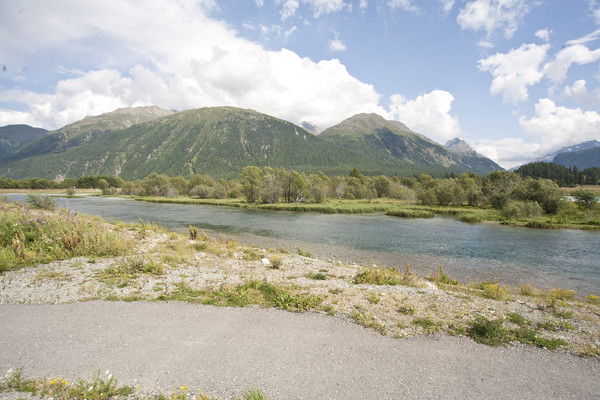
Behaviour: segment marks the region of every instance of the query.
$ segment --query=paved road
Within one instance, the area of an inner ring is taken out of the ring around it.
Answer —
[[[385,337],[344,320],[310,313],[298,314],[271,309],[240,308],[219,308],[174,302],[162,303],[87,302],[61,305],[0,305],[0,372],[2,376],[9,368],[24,367],[24,375],[40,377],[90,378],[94,370],[110,370],[122,383],[165,392],[182,385],[203,389],[203,393],[229,398],[253,387],[262,388],[273,400],[296,399],[555,399],[561,398],[598,399],[600,395],[600,362],[539,349],[522,347],[492,348],[477,344],[468,339],[447,337],[424,337],[400,340]]]

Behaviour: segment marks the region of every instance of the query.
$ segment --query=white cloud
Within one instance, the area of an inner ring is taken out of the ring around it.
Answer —
[[[444,14],[448,14],[453,8],[455,3],[455,0],[438,0],[442,5]]]
[[[599,138],[600,126],[600,114],[595,111],[585,111],[579,108],[569,108],[561,106],[557,106],[552,100],[545,98],[539,100],[535,107],[535,116],[528,119],[524,117],[519,118],[519,122],[525,132],[538,137],[541,143],[539,154],[541,156],[564,147]]]
[[[332,51],[343,51],[347,49],[345,44],[340,40],[336,37],[335,38],[330,40],[329,43],[329,50]]]
[[[564,91],[567,96],[571,97],[580,102],[590,106],[595,104],[600,103],[600,89],[597,89],[592,92],[589,92],[586,86],[586,80],[578,80],[571,86],[567,86]]]
[[[551,35],[552,31],[546,28],[545,29],[541,29],[536,32],[535,35],[537,37],[542,40],[546,42],[548,42],[550,38],[550,33]]]
[[[264,6],[264,0],[255,0],[257,7],[261,8],[262,7]]]
[[[0,37],[9,37],[11,32],[24,32],[14,36],[15,41],[0,41],[0,54],[13,59],[32,60],[40,51],[52,53],[57,65],[65,65],[85,71],[82,75],[58,81],[50,93],[23,91],[0,91],[2,101],[22,103],[27,108],[23,111],[0,110],[0,121],[5,124],[21,121],[51,129],[57,128],[86,116],[111,111],[119,107],[151,105],[180,110],[207,106],[228,105],[254,109],[291,121],[312,120],[324,129],[356,113],[367,112],[386,113],[379,103],[379,96],[372,85],[363,83],[349,74],[345,66],[335,59],[316,62],[288,50],[268,51],[255,43],[242,39],[223,22],[208,18],[203,7],[193,0],[173,0],[167,4],[160,0],[137,3],[124,0],[104,0],[100,2],[82,2],[78,0],[58,0],[51,2],[24,1],[27,16],[13,19],[22,6],[0,2]],[[316,12],[323,13],[344,3],[336,0],[326,1],[312,0]],[[83,66],[67,64],[74,59],[81,59]],[[60,29],[60,35],[52,29]]]
[[[482,30],[486,31],[488,38],[497,31],[503,31],[506,38],[511,38],[516,31],[524,16],[529,12],[530,8],[526,0],[475,0],[467,3],[459,13],[457,20],[462,29],[468,29],[476,31]]]
[[[584,44],[597,40],[600,36],[600,29],[598,29],[593,32],[580,38],[574,39],[567,42],[566,45],[571,46],[571,45]]]
[[[362,10],[365,10],[368,6],[368,0],[360,0],[359,8]]]
[[[281,13],[281,17],[283,21],[295,15],[297,10],[299,7],[299,2],[295,0],[287,0],[283,5]]]
[[[550,79],[555,82],[562,82],[566,77],[567,72],[571,65],[576,64],[582,65],[590,63],[600,59],[600,49],[591,51],[585,46],[581,44],[577,44],[564,48],[556,54],[555,59],[544,66],[543,71],[548,77]]]
[[[488,71],[493,77],[490,92],[494,95],[502,93],[503,100],[515,103],[527,100],[528,96],[528,91],[527,87],[536,84],[542,79],[543,75],[540,67],[546,56],[550,45],[523,44],[520,48],[511,50],[507,53],[498,53],[487,58],[478,61],[478,66],[481,71]]]
[[[346,8],[351,8],[351,4],[347,4],[342,0],[302,0],[303,3],[310,5],[313,12],[314,17],[317,18],[323,14],[327,14],[340,11]]]
[[[538,143],[532,142],[528,142],[521,138],[504,138],[497,140],[491,140],[487,139],[475,141],[472,146],[475,150],[491,159],[503,167],[509,169],[529,162],[546,154],[541,152],[541,147]]]
[[[478,46],[484,48],[493,48],[494,46],[494,44],[487,40],[483,39],[478,42]]]
[[[392,9],[401,9],[405,11],[417,12],[421,11],[417,5],[416,7],[415,0],[388,0],[387,5]]]
[[[419,96],[412,100],[410,100],[400,95],[393,95],[390,99],[391,103],[390,110],[394,118],[402,122],[412,129],[442,142],[446,141],[461,135],[461,131],[457,117],[450,114],[451,104],[454,98],[449,92],[442,90],[434,90],[429,93]]]

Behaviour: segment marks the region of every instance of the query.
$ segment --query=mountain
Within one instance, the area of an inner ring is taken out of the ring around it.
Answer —
[[[23,144],[35,139],[40,136],[48,132],[47,130],[41,128],[37,128],[22,124],[16,125],[8,125],[0,128],[0,155],[4,154]]]
[[[321,129],[315,124],[311,122],[306,121],[302,121],[299,125],[301,127],[311,133],[315,135],[317,135],[321,133]]]
[[[568,153],[577,152],[583,150],[589,149],[600,146],[600,142],[596,140],[588,141],[579,144],[566,147],[560,149],[556,151],[545,156],[535,160],[536,161],[550,162],[554,162],[554,158],[559,154],[564,153]]]
[[[226,178],[238,177],[243,167],[250,165],[289,168],[308,173],[322,171],[327,174],[347,174],[353,167],[368,175],[384,174],[392,176],[408,176],[425,172],[439,177],[449,171],[457,173],[471,171],[469,158],[450,151],[426,138],[374,114],[355,116],[315,136],[297,125],[255,111],[229,107],[213,107],[177,112],[160,111],[169,115],[158,118],[154,112],[148,121],[133,124],[130,112],[140,114],[138,109],[129,109],[126,124],[122,115],[125,111],[103,114],[96,124],[90,124],[91,119],[85,119],[43,136],[52,138],[50,150],[28,145],[32,152],[15,151],[0,158],[0,175],[15,178],[43,177],[49,179],[105,174],[119,176],[125,180],[141,179],[154,172],[175,176],[188,176],[197,173]],[[478,166],[477,173],[488,173],[491,167],[482,168]],[[88,128],[74,129],[85,122]],[[129,125],[121,130],[116,127]]]
[[[374,159],[396,163],[403,175],[410,171],[450,171],[458,173],[472,171],[483,174],[502,168],[489,159],[475,155],[458,153],[447,149],[428,138],[413,131],[400,122],[387,120],[376,114],[358,114],[322,132],[319,137],[348,149],[368,155]]]
[[[478,155],[478,153],[473,149],[463,140],[457,137],[447,142],[446,141],[445,147],[455,152],[459,153],[463,153],[473,155]]]
[[[5,156],[0,158],[0,165],[30,157],[53,153],[59,153],[75,147],[87,141],[110,132],[172,114],[175,112],[152,106],[150,107],[123,108],[96,116],[88,116],[81,120],[68,125],[60,129],[50,132],[31,141]]]
[[[553,163],[569,167],[576,166],[581,170],[592,167],[600,167],[600,142],[594,141],[599,144],[597,146],[575,151],[558,153],[553,159]]]

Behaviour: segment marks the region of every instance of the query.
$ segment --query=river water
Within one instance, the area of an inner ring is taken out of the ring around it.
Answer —
[[[545,230],[511,227],[494,224],[468,224],[444,217],[429,219],[405,219],[376,214],[357,215],[300,213],[280,211],[254,210],[198,205],[160,204],[135,201],[126,199],[90,197],[73,199],[57,198],[59,205],[66,208],[110,220],[129,222],[149,221],[182,232],[186,232],[190,224],[215,236],[231,237],[244,244],[268,248],[283,248],[295,253],[298,247],[318,258],[363,264],[374,263],[385,266],[394,266],[404,269],[408,263],[412,269],[424,275],[436,269],[438,262],[449,275],[463,281],[493,281],[514,285],[529,283],[537,287],[572,289],[583,295],[600,292],[600,233],[574,230]],[[24,201],[24,195],[11,195],[15,200]]]

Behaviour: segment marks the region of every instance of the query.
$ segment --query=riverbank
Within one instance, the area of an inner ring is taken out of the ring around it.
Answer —
[[[7,271],[0,275],[0,303],[35,304],[54,304],[98,300],[123,301],[166,301],[177,300],[195,303],[241,307],[251,306],[272,307],[293,311],[311,311],[350,319],[383,335],[397,338],[443,334],[466,336],[491,345],[507,345],[517,342],[598,358],[600,343],[600,299],[593,295],[581,299],[572,291],[557,289],[544,292],[528,286],[511,288],[492,282],[457,283],[447,276],[441,265],[431,277],[417,276],[409,270],[389,270],[315,259],[298,247],[296,255],[278,250],[242,246],[232,240],[219,241],[199,232],[194,239],[160,229],[155,226],[116,224],[108,227],[132,243],[130,251],[123,256],[103,258],[84,256]]]
[[[563,206],[557,214],[547,214],[533,218],[511,218],[504,215],[499,211],[489,207],[485,208],[468,206],[431,206],[412,204],[399,200],[388,199],[364,200],[329,200],[323,203],[283,203],[271,204],[249,203],[242,199],[201,199],[188,197],[122,196],[136,200],[155,203],[188,204],[208,205],[249,209],[331,214],[358,214],[381,213],[392,216],[404,218],[432,218],[437,215],[449,216],[465,223],[479,223],[484,222],[502,224],[512,226],[542,229],[574,229],[594,231],[600,231],[600,206],[590,210],[579,209],[575,204],[565,202]]]

